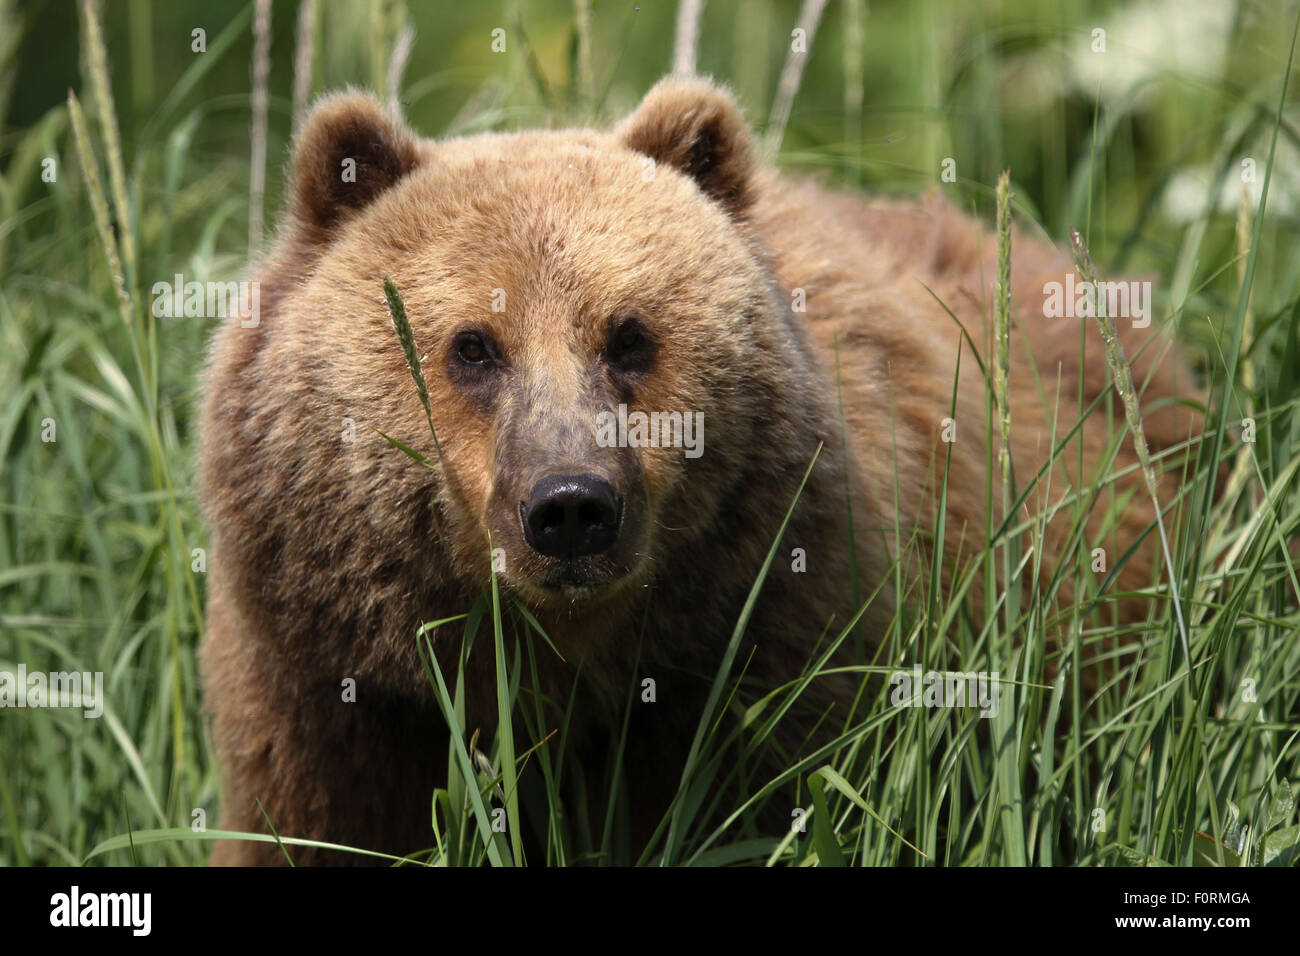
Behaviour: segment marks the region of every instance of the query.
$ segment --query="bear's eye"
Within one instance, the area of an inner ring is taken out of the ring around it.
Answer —
[[[628,351],[634,348],[641,343],[643,337],[639,329],[633,327],[625,328],[620,331],[616,341],[616,346],[619,351]]]
[[[612,325],[606,351],[606,360],[612,369],[623,372],[643,372],[649,369],[654,350],[653,344],[643,320],[636,316],[616,320]]]
[[[481,327],[466,326],[455,332],[447,343],[444,362],[448,379],[483,411],[490,409],[501,373],[509,368],[509,364],[491,334]]]
[[[472,334],[463,334],[456,339],[456,355],[464,363],[470,365],[483,365],[490,362],[491,358],[482,339]]]

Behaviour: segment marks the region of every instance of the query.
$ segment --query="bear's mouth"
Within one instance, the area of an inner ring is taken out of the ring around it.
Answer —
[[[577,560],[561,562],[556,561],[540,573],[510,583],[533,603],[545,607],[597,606],[617,593],[630,576],[630,569],[613,565],[607,561],[594,562]]]
[[[598,557],[567,559],[550,559],[544,571],[534,577],[532,583],[553,596],[562,595],[567,598],[573,598],[591,596],[624,577],[628,569],[617,566],[607,558]]]
[[[609,581],[575,571],[564,571],[546,576],[537,583],[542,589],[570,600],[589,598]]]
[[[542,604],[555,606],[580,604],[596,605],[613,596],[635,574],[636,568],[608,554],[568,559],[549,558],[528,577],[512,582]]]

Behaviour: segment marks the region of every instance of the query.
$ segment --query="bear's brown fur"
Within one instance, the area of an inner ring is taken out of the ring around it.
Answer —
[[[585,677],[570,744],[598,755],[616,726],[630,681],[643,674],[659,678],[658,703],[634,711],[626,751],[627,785],[646,822],[658,819],[677,782],[708,683],[805,470],[821,449],[744,636],[749,674],[771,687],[798,674],[821,631],[852,616],[851,557],[865,594],[886,583],[863,617],[863,633],[878,637],[894,614],[888,567],[910,529],[932,527],[937,478],[950,451],[944,580],[980,548],[985,524],[985,381],[965,344],[956,401],[957,441],[943,444],[961,332],[948,307],[983,351],[995,272],[992,237],[937,197],[920,205],[866,201],[781,177],[762,165],[731,96],[704,81],[665,80],[611,133],[584,130],[482,135],[440,143],[416,138],[364,94],[335,94],[315,106],[294,147],[291,208],[260,276],[262,312],[255,328],[233,320],[216,335],[205,381],[200,458],[201,499],[213,534],[204,676],[223,775],[222,828],[266,832],[262,809],[278,833],[403,854],[431,846],[429,795],[445,773],[447,733],[413,639],[420,624],[467,611],[488,582],[492,547],[504,552],[503,589],[529,607],[566,660],[543,654],[536,690],[564,702],[579,664]],[[1087,404],[1109,386],[1094,329],[1081,363],[1079,322],[1041,318],[1043,281],[1064,279],[1069,263],[1057,249],[1016,233],[1013,264],[1012,459],[1022,485],[1046,461],[1052,446],[1077,419],[1078,380]],[[618,540],[605,552],[571,559],[546,557],[529,546],[520,514],[540,478],[594,473],[619,495]],[[1184,441],[1197,418],[1168,399],[1193,391],[1192,377],[1161,341],[1139,351],[1140,333],[1123,330],[1156,448]],[[704,454],[688,459],[680,448],[598,448],[595,416],[623,403],[631,410],[705,412]],[[434,457],[427,423],[382,295],[385,276],[394,278],[413,326],[441,450],[440,470],[425,468],[388,444],[379,430]],[[1056,473],[1053,498],[1094,479],[1113,425],[1102,409],[1081,430],[1086,475],[1076,475],[1073,446]],[[493,656],[481,647],[470,658],[465,683],[469,729],[495,726]],[[1128,547],[1154,520],[1149,500],[1135,494],[1116,529],[1091,520],[1088,546]],[[282,863],[275,844],[219,840],[214,863]],[[1121,591],[1151,584],[1156,553],[1147,540],[1116,580]],[[453,675],[460,642],[453,626],[434,639],[443,671]],[[1127,439],[1114,465],[1120,495],[1139,487]],[[1048,524],[1047,566],[1066,553],[1066,517]],[[293,848],[295,862],[366,862],[364,857]],[[814,680],[814,700],[832,705],[839,689]],[[793,547],[805,549],[808,573],[789,570]],[[341,701],[343,679],[356,680],[356,702]],[[857,553],[850,556],[849,505]]]

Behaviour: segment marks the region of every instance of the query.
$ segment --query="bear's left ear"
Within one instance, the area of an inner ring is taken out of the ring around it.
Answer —
[[[729,93],[704,80],[667,78],[652,88],[635,111],[618,125],[614,135],[627,146],[692,178],[705,193],[722,204],[733,216],[742,217],[752,200],[750,182],[755,163],[755,147],[739,106]]]
[[[341,222],[379,197],[419,164],[417,144],[398,117],[390,115],[373,96],[349,90],[324,97],[316,104],[304,122],[294,144],[291,177],[291,191],[294,214],[309,243],[327,242]]]

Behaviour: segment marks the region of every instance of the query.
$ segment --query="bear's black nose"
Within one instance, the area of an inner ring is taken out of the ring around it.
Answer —
[[[592,475],[569,475],[544,477],[533,487],[530,501],[519,505],[526,542],[538,553],[551,557],[570,559],[603,552],[612,546],[618,535],[620,506],[613,489],[606,481]]]

